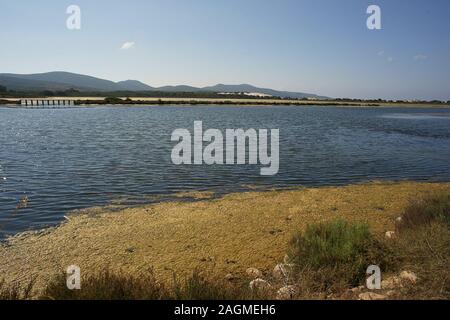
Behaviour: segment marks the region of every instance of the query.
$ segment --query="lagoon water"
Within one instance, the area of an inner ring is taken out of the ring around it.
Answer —
[[[262,189],[275,187],[337,185],[377,180],[399,180],[450,181],[450,109],[299,107],[176,106],[148,107],[111,106],[52,110],[48,109],[31,110],[27,109],[0,108],[0,238],[22,231],[50,226],[61,222],[66,214],[72,210],[110,204],[137,205],[154,201],[155,197],[192,190],[210,190],[223,193],[247,190],[249,185]],[[193,130],[193,122],[202,119],[204,128],[280,129],[280,169],[278,175],[271,177],[260,176],[260,165],[208,166],[176,166],[171,163],[171,149],[176,144],[170,141],[171,133],[178,128]],[[21,198],[27,196],[27,208],[15,209]]]

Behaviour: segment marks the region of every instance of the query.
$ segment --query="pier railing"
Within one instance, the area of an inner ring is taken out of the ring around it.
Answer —
[[[71,107],[75,106],[75,102],[74,100],[66,99],[22,99],[21,102],[21,106],[23,107],[27,107],[31,108],[35,107],[42,108],[64,108]]]

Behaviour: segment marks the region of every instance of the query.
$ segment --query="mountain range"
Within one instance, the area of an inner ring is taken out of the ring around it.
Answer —
[[[153,87],[136,80],[130,80],[115,82],[86,75],[67,72],[47,72],[49,73],[29,74],[22,74],[0,73],[0,86],[6,87],[8,90],[23,91],[54,91],[77,90],[81,92],[110,92],[119,91],[148,92],[205,92],[228,93],[255,93],[284,98],[311,98],[324,99],[328,98],[313,94],[298,92],[279,91],[266,88],[260,88],[247,84],[234,85],[216,84],[218,85],[199,88],[185,85],[173,86]]]

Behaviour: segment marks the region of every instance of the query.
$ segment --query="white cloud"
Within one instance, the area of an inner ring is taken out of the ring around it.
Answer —
[[[395,59],[391,56],[387,56],[386,52],[383,50],[380,51],[376,54],[383,59],[385,59],[388,63],[392,63],[394,60]]]
[[[428,58],[428,56],[421,54],[417,54],[419,55],[414,56],[414,60],[416,61],[420,61],[427,60]]]
[[[121,50],[128,50],[134,47],[135,46],[135,42],[126,42],[121,46]]]

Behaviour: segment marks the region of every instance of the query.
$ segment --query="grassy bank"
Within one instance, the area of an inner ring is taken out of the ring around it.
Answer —
[[[416,273],[419,279],[414,286],[403,285],[389,293],[389,298],[449,298],[448,271],[449,241],[448,221],[450,184],[405,183],[375,183],[363,185],[235,194],[212,200],[162,203],[138,208],[127,209],[119,213],[109,213],[103,208],[72,216],[64,225],[41,233],[32,233],[19,236],[0,248],[0,270],[8,285],[3,286],[3,296],[18,296],[5,289],[16,280],[23,286],[33,281],[33,288],[41,297],[60,298],[112,298],[192,299],[223,298],[243,299],[276,297],[280,288],[285,286],[293,298],[358,298],[363,289],[351,290],[363,284],[367,264],[378,264],[382,269],[384,277],[393,277],[405,270]],[[73,263],[80,266],[86,280],[83,290],[75,292],[65,290],[61,271]],[[262,281],[253,284],[265,290],[249,290],[249,283],[257,277],[271,285],[267,289]],[[280,278],[280,264],[289,267]],[[386,231],[396,231],[390,239],[385,238]],[[250,267],[257,268],[261,274],[249,273]]]

